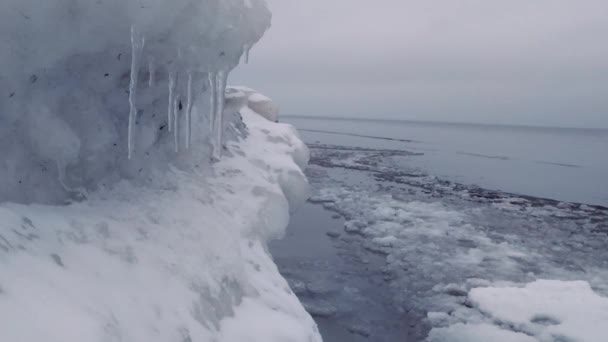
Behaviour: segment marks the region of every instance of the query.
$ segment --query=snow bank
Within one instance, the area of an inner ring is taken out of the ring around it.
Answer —
[[[155,182],[157,186],[144,188],[125,183],[111,190],[91,194],[87,201],[64,206],[7,204],[0,205],[0,319],[3,323],[0,335],[1,341],[265,341],[320,341],[316,326],[279,273],[266,249],[267,240],[281,236],[288,222],[288,206],[305,200],[307,183],[298,163],[306,163],[307,150],[289,125],[271,123],[244,108],[242,115],[248,131],[248,138],[228,143],[227,153],[233,155],[212,166],[213,177],[201,172],[186,173],[174,167]]]
[[[539,280],[521,287],[492,287],[472,289],[469,294],[468,301],[494,324],[476,322],[460,323],[444,328],[434,329],[429,336],[429,342],[454,341],[498,341],[547,342],[552,341],[597,342],[605,341],[608,334],[608,328],[605,323],[608,322],[608,298],[597,295],[586,281]]]
[[[225,93],[227,75],[270,26],[270,14],[263,0],[113,0],[91,1],[59,0],[5,0],[0,5],[0,174],[0,341],[158,342],[217,341],[320,341],[317,328],[274,265],[266,247],[268,240],[282,236],[289,219],[289,210],[308,196],[308,184],[301,170],[308,161],[308,151],[291,126],[269,122],[247,108],[244,94]]]

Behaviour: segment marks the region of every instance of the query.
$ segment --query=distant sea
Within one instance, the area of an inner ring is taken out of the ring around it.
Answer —
[[[310,117],[283,117],[282,120],[298,127],[305,142],[384,149],[399,149],[424,154],[405,158],[401,162],[404,168],[415,169],[451,181],[519,194],[571,202],[608,206],[608,129],[590,129],[492,125],[380,120],[376,119],[346,119]]]

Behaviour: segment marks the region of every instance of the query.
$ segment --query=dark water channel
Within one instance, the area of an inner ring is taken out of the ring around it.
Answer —
[[[274,258],[281,272],[287,279],[293,289],[317,323],[325,342],[368,341],[381,342],[407,341],[410,320],[404,312],[392,302],[391,290],[387,284],[383,270],[385,257],[369,252],[361,247],[359,236],[345,234],[343,229],[344,221],[339,215],[326,210],[320,204],[306,203],[293,215],[285,239],[273,242],[270,247]]]

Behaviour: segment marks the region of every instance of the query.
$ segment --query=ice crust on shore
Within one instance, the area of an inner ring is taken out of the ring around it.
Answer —
[[[308,151],[292,126],[270,122],[250,108],[245,94],[225,94],[228,74],[270,26],[271,15],[263,0],[109,0],[93,1],[55,0],[6,0],[0,6],[0,172],[0,341],[99,342],[293,341],[312,342],[321,340],[316,326],[276,268],[266,248],[269,240],[283,236],[291,211],[308,197],[308,184],[302,170],[308,162]]]
[[[112,189],[91,194],[89,200],[65,206],[0,204],[0,318],[3,322],[0,337],[2,341],[185,341],[321,341],[316,326],[278,271],[266,247],[268,240],[282,236],[289,219],[289,211],[308,197],[308,183],[300,168],[308,162],[307,148],[298,138],[292,126],[270,122],[251,110],[244,107],[241,112],[248,134],[246,138],[229,142],[227,148],[228,157],[213,165],[209,172],[184,172],[174,167],[155,180],[156,187],[141,187],[126,182]]]
[[[479,342],[491,340],[501,341],[545,342],[554,341],[603,342],[608,334],[608,298],[600,296],[593,291],[588,282],[580,281],[539,280],[520,287],[488,287],[471,289],[467,301],[488,318],[488,323],[458,323],[445,328],[434,328],[429,337],[430,342],[466,341]]]

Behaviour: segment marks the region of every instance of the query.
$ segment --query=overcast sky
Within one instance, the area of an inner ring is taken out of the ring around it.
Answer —
[[[297,115],[387,118],[444,121],[588,127],[608,127],[608,0],[267,0],[273,13],[273,27],[252,51],[250,64],[239,67],[231,77],[231,84],[246,84],[269,95],[281,106],[283,115]]]

